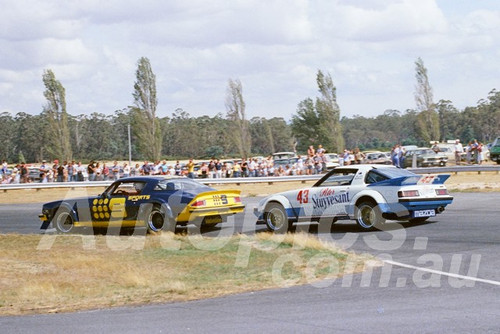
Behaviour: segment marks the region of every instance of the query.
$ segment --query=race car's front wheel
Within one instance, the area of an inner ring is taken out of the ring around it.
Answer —
[[[162,211],[160,206],[156,205],[149,211],[146,218],[146,222],[147,228],[149,233],[154,233],[162,231],[171,232],[175,232],[175,228],[176,226],[175,222],[168,218]]]
[[[74,228],[74,220],[72,215],[71,214],[69,209],[64,207],[60,207],[57,211],[53,219],[53,224],[58,233],[70,233]]]
[[[281,204],[275,203],[270,203],[266,208],[264,214],[264,219],[268,230],[275,233],[285,233],[289,230],[290,226],[287,214],[284,208]]]
[[[377,228],[381,226],[385,221],[376,203],[369,201],[364,201],[360,203],[356,206],[355,216],[358,226],[365,230],[372,230]]]

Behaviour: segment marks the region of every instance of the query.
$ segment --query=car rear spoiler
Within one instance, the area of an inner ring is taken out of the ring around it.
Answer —
[[[436,184],[436,185],[440,184],[444,184],[451,175],[449,174],[427,174],[429,175],[424,175],[406,176],[390,179],[370,184],[369,186],[402,186],[411,185]]]

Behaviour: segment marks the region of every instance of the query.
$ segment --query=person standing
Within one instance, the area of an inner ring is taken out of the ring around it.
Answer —
[[[174,169],[175,167],[175,175],[177,176],[181,176],[182,174],[182,167],[179,160],[177,160]]]
[[[400,158],[401,150],[399,146],[400,145],[395,145],[392,150],[391,153],[392,161],[394,166],[399,167],[400,167]]]
[[[483,159],[484,161],[483,154],[483,146],[482,142],[478,142],[476,148],[477,155],[476,156],[477,160],[476,161],[478,165],[482,164]]]
[[[350,151],[346,149],[345,148],[343,155],[343,165],[350,165],[351,163]]]
[[[196,178],[195,177],[194,172],[194,165],[193,159],[190,159],[186,166],[187,166],[188,172],[188,177],[192,179]]]
[[[29,175],[28,170],[25,164],[25,162],[21,162],[20,168],[19,169],[20,179],[20,183],[28,183],[29,179],[28,178]]]
[[[462,154],[464,151],[462,144],[461,144],[459,139],[456,139],[454,148],[456,165],[460,165],[461,163],[461,158]]]
[[[307,154],[309,158],[313,158],[315,154],[315,150],[313,145],[310,145],[307,151]]]
[[[95,163],[92,159],[87,167],[88,179],[90,181],[95,181],[96,175],[96,170]]]
[[[220,160],[221,159],[217,159],[215,163],[216,174],[216,178],[222,178],[223,172],[223,165]]]
[[[364,152],[363,154],[357,146],[354,151],[355,163],[358,164],[362,164],[364,160],[365,157]]]
[[[141,168],[141,175],[150,175],[152,170],[151,165],[150,166],[149,161],[146,160]]]
[[[120,176],[120,166],[119,166],[117,161],[114,161],[113,165],[111,169],[112,177],[113,180],[118,180]]]
[[[75,167],[76,175],[76,179],[75,181],[79,182],[83,182],[84,180],[84,168],[86,167],[82,166],[82,164],[80,160],[77,165]]]
[[[130,166],[126,163],[124,163],[123,170],[123,177],[129,177],[131,175],[131,171]]]

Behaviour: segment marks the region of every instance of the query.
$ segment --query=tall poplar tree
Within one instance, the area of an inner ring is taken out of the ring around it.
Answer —
[[[318,70],[317,77],[317,84],[321,96],[316,99],[316,108],[320,120],[318,130],[322,139],[322,145],[331,152],[340,152],[344,145],[340,121],[340,109],[337,103],[336,88],[330,75],[331,74],[324,75],[321,70]]]
[[[56,79],[52,70],[49,69],[44,71],[42,79],[46,89],[43,94],[47,100],[47,104],[43,107],[47,120],[47,133],[49,140],[47,144],[47,150],[52,157],[68,161],[72,160],[72,151],[70,139],[70,133],[68,125],[68,115],[66,109],[65,90],[61,83]]]
[[[439,116],[436,110],[436,106],[433,100],[433,93],[429,81],[427,70],[422,59],[419,57],[415,63],[416,77],[417,81],[415,94],[415,98],[418,112],[417,119],[417,129],[421,138],[427,143],[433,140],[440,140],[440,133]]]
[[[138,66],[136,72],[136,81],[134,85],[134,106],[131,110],[133,121],[133,131],[138,141],[137,145],[140,152],[148,159],[153,161],[161,158],[162,139],[163,139],[160,122],[156,115],[157,103],[156,78],[152,70],[149,58],[143,57],[138,60]]]
[[[232,122],[232,126],[234,130],[234,134],[233,139],[236,146],[237,147],[241,157],[248,158],[251,152],[251,140],[249,128],[249,123],[246,119],[245,103],[243,98],[242,85],[238,79],[235,80],[229,79],[226,96],[226,102],[225,102],[227,114],[227,118]]]

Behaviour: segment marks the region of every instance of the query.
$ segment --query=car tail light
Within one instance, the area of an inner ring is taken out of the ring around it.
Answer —
[[[190,206],[195,207],[201,207],[206,205],[206,201],[204,200],[200,200],[195,202]]]
[[[448,193],[447,189],[437,189],[435,190],[437,195],[448,195]]]
[[[407,190],[403,191],[399,191],[398,193],[398,197],[418,197],[419,195],[419,194],[418,190]]]
[[[240,197],[235,197],[234,199],[235,203],[241,203],[242,202]]]

